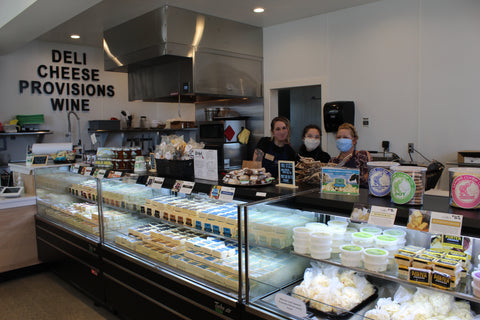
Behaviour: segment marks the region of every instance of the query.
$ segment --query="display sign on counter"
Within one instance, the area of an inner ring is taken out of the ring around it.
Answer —
[[[164,182],[165,178],[161,177],[149,176],[147,180],[146,186],[156,189],[161,189]]]
[[[179,191],[180,193],[187,194],[187,195],[192,193],[195,183],[196,182],[188,181],[183,181],[182,185]]]
[[[460,236],[462,227],[463,217],[462,215],[452,214],[437,212],[431,212],[430,227],[429,232],[435,234],[442,234],[455,235]]]
[[[386,227],[393,227],[395,221],[397,210],[396,208],[385,207],[377,206],[371,206],[368,222],[370,224]]]
[[[235,192],[235,187],[231,187],[221,186],[216,185],[212,187],[210,194],[210,198],[212,198],[228,202],[234,201],[233,200]]]
[[[332,168],[328,168],[324,167],[322,170],[322,175],[321,192],[324,193],[344,194],[353,195],[359,195],[359,169]]]
[[[35,166],[45,166],[47,164],[48,160],[48,155],[35,155],[34,157],[33,155],[32,164],[30,165]]]
[[[86,176],[90,176],[92,173],[93,167],[82,167],[80,174]]]
[[[279,174],[278,172],[279,182],[277,186],[285,187],[296,188],[295,183],[295,162],[293,161],[280,161],[282,160],[278,161],[278,166]]]
[[[118,178],[122,177],[122,172],[120,171],[109,171],[108,176],[108,178]]]
[[[275,296],[275,303],[278,308],[283,311],[296,317],[301,318],[305,318],[307,315],[307,310],[305,302],[301,301],[301,300],[283,293],[277,293]]]
[[[218,171],[217,150],[195,149],[194,152],[194,170],[195,178],[199,179],[212,180],[218,180]]]

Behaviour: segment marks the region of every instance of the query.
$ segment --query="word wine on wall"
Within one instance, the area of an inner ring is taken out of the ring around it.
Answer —
[[[64,50],[62,51],[53,49],[51,52],[51,65],[41,64],[36,67],[36,74],[40,80],[19,80],[19,94],[29,93],[32,95],[58,95],[58,98],[50,97],[51,106],[53,111],[82,111],[86,112],[90,111],[90,98],[97,97],[113,97],[115,93],[114,85],[108,85],[100,83],[100,74],[99,69],[91,68],[87,68],[87,57],[86,53]]]

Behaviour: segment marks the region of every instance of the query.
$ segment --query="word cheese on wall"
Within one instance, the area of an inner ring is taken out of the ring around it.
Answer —
[[[91,68],[87,67],[87,54],[66,50],[62,51],[53,49],[51,52],[51,65],[40,64],[36,69],[36,73],[40,80],[19,80],[19,90],[20,94],[27,93],[41,95],[57,95],[61,97],[57,98],[50,98],[52,109],[54,111],[90,111],[90,97],[113,97],[115,94],[114,86],[100,83],[99,69]]]

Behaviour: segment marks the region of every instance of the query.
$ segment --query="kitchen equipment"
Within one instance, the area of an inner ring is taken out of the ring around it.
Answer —
[[[218,112],[217,108],[214,107],[204,108],[205,116],[205,121],[213,121],[215,117],[216,117]]]
[[[238,135],[246,125],[246,121],[248,117],[238,117],[234,118],[226,118],[224,119],[218,118],[214,121],[209,121],[199,122],[199,132],[200,140],[207,143],[217,143],[238,142]]]
[[[232,97],[262,97],[262,86],[263,34],[262,28],[166,5],[105,31],[103,37],[109,49],[104,51],[105,71],[128,72],[128,95],[130,101],[137,100],[163,102],[193,102]]]

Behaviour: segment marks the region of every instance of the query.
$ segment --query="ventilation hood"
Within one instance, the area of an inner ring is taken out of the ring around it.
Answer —
[[[243,97],[258,98],[262,96],[262,79],[263,36],[261,28],[169,6],[164,6],[105,31],[104,36],[104,63],[106,71],[128,72],[129,101],[136,100],[167,102],[192,102],[224,98]]]

